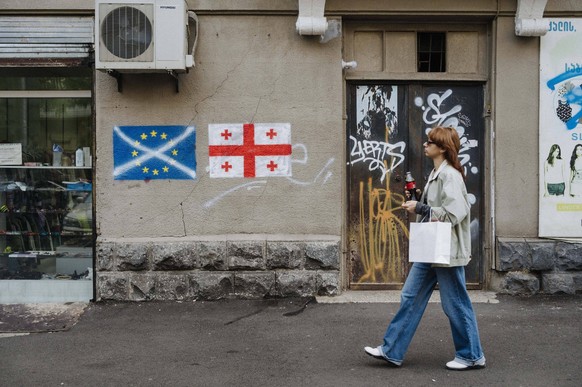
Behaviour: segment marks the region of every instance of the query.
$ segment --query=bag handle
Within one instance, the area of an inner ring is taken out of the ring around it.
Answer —
[[[420,222],[422,223],[426,222],[431,222],[432,220],[432,207],[430,207],[429,214],[429,216],[428,221],[425,221],[426,217],[427,216],[422,217]]]

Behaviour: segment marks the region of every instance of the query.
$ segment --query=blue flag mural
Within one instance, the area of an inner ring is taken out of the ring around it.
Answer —
[[[113,132],[114,180],[121,180],[185,179],[196,179],[195,139],[195,126],[115,126]]]

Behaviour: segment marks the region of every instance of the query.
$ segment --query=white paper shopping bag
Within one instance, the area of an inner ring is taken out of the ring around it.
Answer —
[[[446,222],[428,222],[424,223],[410,223],[409,253],[409,262],[418,262],[442,264],[450,264],[451,246],[451,224]]]

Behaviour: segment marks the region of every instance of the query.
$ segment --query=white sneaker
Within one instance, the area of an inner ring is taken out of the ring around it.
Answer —
[[[467,365],[459,362],[455,359],[447,363],[446,364],[446,368],[450,370],[460,371],[485,368],[486,366],[485,358],[483,356],[483,358],[479,360],[472,365]]]
[[[375,358],[383,360],[385,359],[381,351],[381,347],[371,348],[373,347],[366,346],[364,349],[367,354]]]
[[[379,346],[375,348],[367,346],[364,349],[367,354],[377,359],[386,361],[389,365],[396,367],[400,367],[402,365],[388,359],[384,357],[382,352],[381,350],[381,346]]]

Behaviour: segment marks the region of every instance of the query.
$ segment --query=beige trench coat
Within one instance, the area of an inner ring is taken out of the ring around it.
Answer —
[[[421,198],[421,203],[426,203],[432,208],[432,219],[438,221],[451,223],[451,258],[450,265],[433,265],[443,267],[464,266],[468,264],[471,258],[470,208],[466,187],[462,176],[460,172],[450,165],[449,165],[445,159],[437,171],[433,171],[430,176]],[[417,222],[421,222],[421,216],[417,214]]]

